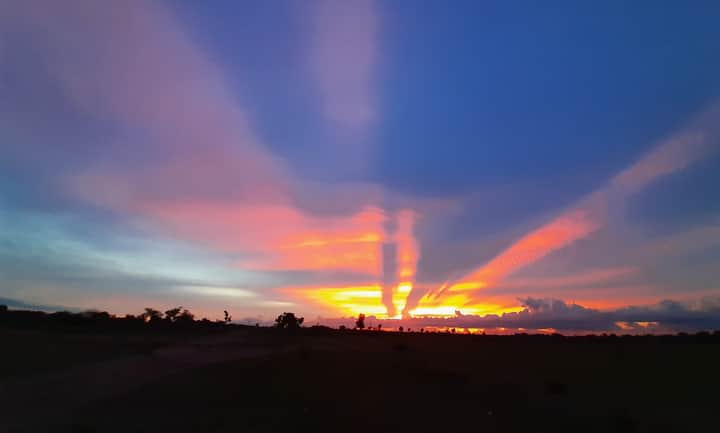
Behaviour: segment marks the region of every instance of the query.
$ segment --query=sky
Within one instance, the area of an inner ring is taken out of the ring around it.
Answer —
[[[337,324],[360,313],[417,327],[513,330],[658,332],[720,328],[720,5],[716,2],[504,2],[388,0],[239,2],[32,0],[0,2],[0,300],[10,305],[55,309],[98,309],[123,314],[182,305],[205,317],[218,318],[228,309],[238,321],[267,322],[285,310],[298,313],[311,323]]]

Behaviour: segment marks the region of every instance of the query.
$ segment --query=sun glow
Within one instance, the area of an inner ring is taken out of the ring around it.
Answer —
[[[427,316],[430,317],[450,317],[462,315],[480,315],[508,313],[522,311],[522,306],[511,306],[495,303],[480,303],[474,300],[471,296],[472,292],[456,290],[451,288],[445,295],[439,298],[424,297],[419,303],[417,307],[413,309],[409,312],[410,316],[417,317]]]
[[[287,289],[289,293],[304,300],[307,300],[332,310],[347,315],[354,316],[361,314],[374,315],[378,317],[387,317],[386,307],[382,304],[382,291],[380,285],[376,284],[371,285],[340,287],[312,287]]]
[[[301,249],[303,262],[315,260],[312,254],[314,248],[326,249],[330,246],[337,248],[337,254],[323,255],[322,259],[328,262],[316,263],[315,268],[343,268],[343,262],[358,261],[353,252],[360,248],[371,248],[374,252],[380,250],[380,241],[396,245],[393,259],[397,265],[393,275],[394,283],[388,285],[384,296],[380,273],[376,282],[355,286],[306,287],[287,289],[289,293],[302,300],[307,301],[344,315],[353,316],[364,314],[382,319],[400,319],[404,316],[427,317],[453,317],[461,315],[481,315],[520,311],[522,307],[508,307],[502,304],[480,303],[472,297],[474,291],[487,287],[486,277],[493,276],[486,270],[469,276],[473,277],[442,288],[437,292],[424,297],[407,312],[408,300],[414,288],[420,249],[414,235],[415,213],[409,210],[403,210],[394,215],[386,216],[396,222],[396,228],[387,231],[381,236],[371,230],[351,236],[327,236],[323,233],[302,233],[285,246],[288,250]],[[388,295],[396,312],[389,316]],[[380,255],[376,253],[367,258],[368,264]],[[392,293],[387,293],[389,287]]]

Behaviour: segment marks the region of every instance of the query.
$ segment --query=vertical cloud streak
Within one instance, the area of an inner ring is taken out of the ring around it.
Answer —
[[[310,70],[315,78],[317,87],[320,93],[325,116],[341,128],[356,131],[367,127],[376,116],[372,85],[377,55],[377,44],[379,21],[374,0],[361,0],[346,2],[327,0],[320,0],[310,3],[312,18],[312,41],[310,51]]]

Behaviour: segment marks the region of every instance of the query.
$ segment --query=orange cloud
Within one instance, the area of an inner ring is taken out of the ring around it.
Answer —
[[[395,288],[392,298],[392,302],[397,312],[402,312],[405,307],[408,295],[412,290],[415,278],[417,264],[420,256],[420,249],[414,235],[414,226],[416,215],[412,211],[406,210],[398,212],[397,219],[397,229],[395,234],[395,238],[397,246],[397,278],[398,284]]]
[[[348,217],[324,217],[307,215],[295,208],[283,205],[249,205],[182,201],[178,202],[150,202],[140,204],[138,210],[178,236],[196,241],[225,252],[249,254],[249,258],[240,259],[237,264],[244,268],[275,270],[300,270],[337,269],[357,271],[377,275],[380,267],[379,243],[382,239],[383,212],[374,208],[367,208]]]
[[[450,289],[469,289],[486,287],[499,281],[513,272],[544,257],[548,254],[586,236],[599,228],[601,224],[597,215],[582,209],[576,209],[561,216],[550,223],[524,236],[485,265],[451,286]]]

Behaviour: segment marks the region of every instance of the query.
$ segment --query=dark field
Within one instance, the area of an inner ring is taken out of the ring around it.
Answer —
[[[479,336],[306,329],[294,332],[263,328],[236,327],[184,330],[148,329],[131,330],[41,329],[0,328],[2,353],[0,368],[0,432],[272,432],[283,431],[342,432],[712,432],[720,431],[718,408],[720,385],[720,341],[717,334],[679,337],[623,337]]]

